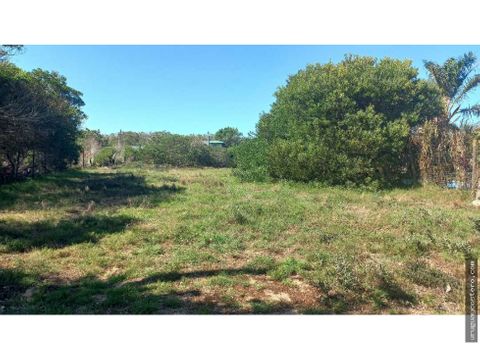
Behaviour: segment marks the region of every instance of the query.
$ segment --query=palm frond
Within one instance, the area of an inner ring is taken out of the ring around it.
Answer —
[[[480,85],[480,74],[477,74],[469,79],[462,88],[459,94],[456,99],[456,101],[460,101],[466,98],[467,97],[469,92],[473,90],[478,86]]]
[[[480,115],[480,104],[476,104],[469,107],[461,109],[460,112],[462,114],[467,117],[479,117]]]
[[[448,97],[448,87],[446,81],[446,75],[444,71],[443,67],[438,64],[431,61],[424,61],[424,65],[427,70],[428,71],[430,76],[435,82],[438,86],[443,94]]]
[[[476,56],[471,52],[466,54],[461,58],[457,59],[457,67],[458,65],[457,72],[455,82],[457,85],[457,94],[462,92],[461,89],[462,88],[472,72],[474,70],[476,61]]]

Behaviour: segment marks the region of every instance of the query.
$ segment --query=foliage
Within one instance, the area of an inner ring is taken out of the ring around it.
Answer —
[[[139,158],[148,163],[152,163],[158,165],[169,165],[181,167],[190,166],[205,166],[222,167],[227,165],[227,154],[226,149],[209,147],[196,137],[192,136],[186,136],[164,132],[154,134],[140,151]]]
[[[94,165],[94,161],[95,157],[102,147],[107,145],[105,137],[101,134],[99,130],[92,130],[88,129],[81,130],[78,139],[78,143],[80,147],[81,152],[81,156],[80,163],[82,167],[90,166]]]
[[[413,137],[420,154],[419,165],[421,176],[423,182],[432,182],[443,185],[450,181],[454,180],[463,185],[467,185],[467,175],[471,170],[471,162],[473,131],[471,124],[472,119],[480,116],[480,104],[467,104],[468,97],[480,86],[480,74],[474,74],[477,61],[476,56],[470,52],[456,59],[452,57],[440,64],[430,61],[423,62],[432,80],[441,92],[442,98],[442,113],[437,117],[425,123],[422,127],[418,128]]]
[[[267,152],[266,154],[267,145],[266,141],[256,138],[251,138],[245,140],[238,145],[232,148],[231,153],[233,157],[234,168],[233,173],[242,180],[249,181],[264,181],[269,178],[267,164]]]
[[[58,73],[37,69],[27,72],[4,60],[0,65],[0,161],[8,163],[8,167],[1,169],[5,176],[16,179],[21,176],[21,172],[32,173],[40,170],[44,171],[64,169],[69,164],[77,160],[79,155],[79,146],[77,142],[81,121],[86,117],[81,108],[84,104],[82,98],[82,93],[68,86],[66,78]]]
[[[198,135],[182,135],[163,132],[146,133],[142,132],[123,131],[113,134],[105,135],[96,130],[85,129],[81,131],[81,135],[78,141],[81,148],[81,157],[80,162],[83,167],[94,165],[114,165],[136,162],[159,165],[168,165],[181,167],[190,166],[198,166],[225,167],[232,166],[232,159],[231,150],[234,146],[229,148],[208,146],[204,140],[206,136]],[[109,150],[100,155],[103,161],[93,161],[105,146]]]
[[[230,127],[227,127],[220,129],[216,132],[214,136],[216,140],[220,140],[223,141],[226,147],[237,145],[241,142],[242,138],[242,133],[236,128]]]
[[[16,54],[22,50],[24,46],[20,45],[0,45],[0,62],[5,61],[7,61],[9,57]]]
[[[464,105],[465,101],[471,93],[475,91],[480,84],[480,74],[473,73],[476,68],[477,58],[471,51],[458,58],[449,58],[441,65],[431,61],[424,62],[426,68],[429,73],[431,78],[439,88],[443,97],[444,105],[442,117],[447,124],[455,124],[460,125],[470,118],[480,116],[480,104]]]
[[[330,184],[366,184],[377,183],[381,185],[397,182],[406,170],[405,156],[410,130],[441,111],[440,93],[432,83],[418,79],[416,69],[411,66],[411,62],[386,58],[379,60],[370,57],[348,56],[338,64],[331,63],[310,65],[289,78],[286,85],[279,88],[275,95],[276,99],[269,113],[262,114],[257,125],[257,137],[265,145],[262,171],[274,178],[306,181],[317,180]],[[237,163],[244,163],[240,156],[236,156]]]
[[[138,161],[140,158],[140,150],[137,146],[133,146],[127,145],[125,148],[125,162],[129,162]]]
[[[98,166],[110,166],[114,164],[115,162],[115,155],[116,153],[114,148],[110,146],[106,146],[108,147],[103,147],[96,155],[94,159],[94,164]]]

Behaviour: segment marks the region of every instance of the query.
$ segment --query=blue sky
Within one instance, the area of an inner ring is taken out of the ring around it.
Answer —
[[[347,53],[380,57],[386,56],[412,59],[415,66],[419,68],[421,77],[426,77],[422,61],[426,59],[441,62],[452,56],[457,57],[468,51],[473,51],[480,57],[480,46],[254,46],[79,46],[37,46],[26,46],[24,52],[13,59],[16,64],[27,70],[39,67],[48,70],[56,70],[66,76],[70,85],[83,92],[86,105],[84,109],[88,116],[84,126],[93,129],[99,129],[104,133],[122,131],[167,131],[183,134],[214,132],[221,127],[234,126],[245,134],[254,129],[260,113],[268,110],[274,99],[273,94],[277,87],[284,84],[288,76],[295,73],[309,63],[339,61]],[[476,94],[470,101],[480,101],[480,96]]]

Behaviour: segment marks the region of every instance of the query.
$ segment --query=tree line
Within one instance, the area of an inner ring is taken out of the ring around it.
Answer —
[[[232,158],[231,149],[240,143],[243,139],[243,135],[238,129],[231,127],[219,129],[214,135],[182,135],[165,132],[155,132],[147,133],[143,132],[121,131],[115,134],[103,135],[97,130],[82,130],[80,138],[81,151],[80,162],[83,167],[94,166],[105,166],[120,165],[128,163],[143,163],[155,165],[167,165],[179,167],[192,167],[199,166],[222,167],[232,166]],[[222,141],[214,146],[209,144],[209,140]]]
[[[9,57],[15,52],[21,50],[21,46],[14,46],[2,45],[0,49],[0,182],[3,182],[50,171],[64,169],[78,159],[80,148],[77,141],[80,131],[80,126],[86,116],[82,109],[84,105],[81,92],[69,86],[66,78],[57,72],[38,69],[27,71],[21,69],[9,61]]]
[[[410,60],[347,55],[339,63],[311,64],[288,78],[286,83],[275,92],[275,100],[268,112],[261,114],[255,132],[245,137],[234,127],[223,128],[212,135],[181,135],[164,132],[122,132],[105,136],[98,131],[80,128],[84,118],[82,93],[68,85],[65,77],[56,72],[39,69],[25,71],[8,61],[13,54],[22,50],[21,46],[0,46],[0,182],[54,170],[61,170],[73,164],[80,166],[108,166],[136,162],[158,165],[234,167],[233,173],[242,180],[259,181],[281,179],[299,181],[317,181],[329,185],[346,185],[380,187],[409,182],[434,180],[445,183],[451,173],[464,184],[472,167],[472,142],[477,135],[476,120],[480,114],[480,104],[468,102],[468,97],[480,86],[480,74],[476,74],[477,57],[472,53],[448,59],[441,65],[428,60],[423,63],[430,77],[423,80]],[[223,146],[213,146],[208,140],[221,140]]]
[[[106,135],[97,130],[82,129],[82,123],[88,116],[81,110],[84,105],[81,92],[68,85],[66,78],[57,72],[38,69],[25,71],[9,61],[12,56],[22,51],[22,46],[12,45],[1,45],[0,50],[0,183],[63,169],[73,165],[84,167],[91,166],[109,166],[137,162],[159,165],[186,166],[207,166],[220,167],[231,166],[232,157],[229,149],[243,140],[243,136],[236,128],[228,127],[219,130],[213,135],[181,135],[164,132],[145,133],[141,132],[122,132]],[[209,139],[224,141],[222,146],[214,147],[208,144]]]

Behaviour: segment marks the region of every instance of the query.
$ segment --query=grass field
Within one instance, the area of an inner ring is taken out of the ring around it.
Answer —
[[[175,169],[165,170],[124,168],[66,172],[0,187],[0,313],[7,313],[285,313],[463,313],[464,255],[470,253],[479,255],[480,212],[470,205],[471,198],[467,192],[429,187],[373,192],[323,187],[310,184],[275,183],[266,184],[242,183],[233,177],[229,169]]]

